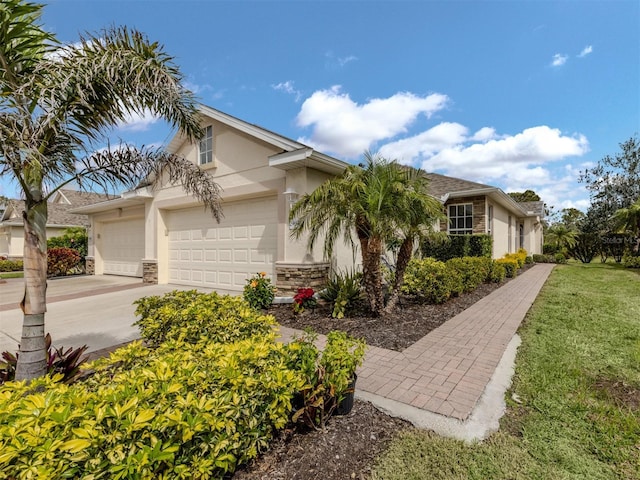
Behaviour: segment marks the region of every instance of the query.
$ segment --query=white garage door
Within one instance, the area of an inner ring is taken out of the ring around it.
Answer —
[[[144,240],[145,240],[143,219],[135,219],[112,222],[103,224],[101,238],[102,254],[104,265],[104,274],[120,275],[138,277],[142,277],[142,260],[144,257]]]
[[[200,286],[222,290],[241,291],[246,283],[246,279],[258,272],[265,272],[273,279],[275,266],[277,239],[277,204],[276,197],[267,197],[254,200],[242,201],[223,204],[224,217],[219,224],[201,207],[168,212],[167,223],[169,234],[169,283],[196,286]]]

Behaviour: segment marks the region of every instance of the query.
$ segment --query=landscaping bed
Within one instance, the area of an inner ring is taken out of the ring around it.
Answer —
[[[399,305],[392,313],[381,317],[372,317],[361,312],[347,318],[339,319],[331,318],[331,308],[327,305],[320,305],[313,311],[307,310],[301,314],[295,314],[291,304],[275,305],[269,309],[268,313],[274,316],[280,325],[301,330],[310,328],[319,333],[326,334],[333,330],[340,330],[358,338],[363,338],[368,345],[398,351],[402,351],[451,318],[457,315],[511,279],[501,283],[483,283],[474,291],[452,298],[443,304],[433,305],[420,303],[404,295]],[[517,273],[520,274],[528,269],[531,265],[526,265]]]

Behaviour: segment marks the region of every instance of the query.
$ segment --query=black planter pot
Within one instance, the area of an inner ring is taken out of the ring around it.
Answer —
[[[342,400],[338,405],[334,413],[336,415],[346,415],[350,413],[354,405],[355,387],[357,379],[357,374],[354,373],[353,378],[348,387],[347,392]]]

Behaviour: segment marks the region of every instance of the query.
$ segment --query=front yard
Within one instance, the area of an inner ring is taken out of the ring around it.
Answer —
[[[484,442],[472,445],[442,438],[428,432],[407,431],[396,438],[374,468],[374,479],[632,479],[640,476],[640,277],[636,272],[623,269],[617,265],[593,263],[588,265],[572,264],[556,267],[520,330],[523,343],[518,353],[514,383],[507,395],[508,409],[499,431]]]

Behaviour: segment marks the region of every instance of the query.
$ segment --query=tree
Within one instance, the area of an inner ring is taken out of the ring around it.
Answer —
[[[605,232],[613,229],[612,218],[617,210],[630,207],[640,196],[640,141],[634,136],[625,142],[620,144],[621,151],[612,157],[608,155],[601,159],[595,167],[585,170],[580,174],[579,181],[585,183],[591,197],[591,205],[587,212],[587,216],[584,230],[596,232]]]
[[[576,243],[576,239],[579,232],[568,229],[564,224],[556,224],[549,227],[545,236],[547,243],[553,244],[559,249],[571,247]]]
[[[182,76],[172,60],[157,43],[151,43],[140,32],[126,28],[112,28],[97,35],[82,37],[77,45],[62,45],[38,23],[43,6],[19,0],[5,0],[0,6],[0,173],[16,180],[26,201],[23,216],[25,235],[24,258],[25,293],[20,305],[24,314],[22,337],[16,375],[17,379],[30,379],[45,374],[45,351],[44,320],[46,309],[46,279],[47,261],[46,244],[47,200],[59,189],[74,181],[82,188],[94,187],[135,188],[142,180],[154,186],[166,181],[182,183],[186,192],[201,200],[217,220],[220,214],[219,188],[212,178],[191,162],[160,150],[123,145],[98,149],[106,141],[109,130],[135,112],[149,111],[179,128],[192,140],[202,136],[194,96],[181,85]]]
[[[586,217],[585,213],[575,208],[565,208],[560,211],[561,217],[560,221],[567,229],[575,231],[581,231],[583,222],[585,221]]]
[[[407,265],[411,257],[415,240],[429,230],[442,215],[442,207],[438,201],[427,194],[428,182],[420,170],[402,166],[395,162],[367,153],[365,157],[366,163],[361,166],[348,166],[341,176],[328,180],[314,191],[303,196],[292,208],[289,216],[294,222],[293,237],[300,238],[304,232],[309,232],[308,244],[311,249],[323,235],[325,256],[330,257],[336,242],[340,237],[355,250],[358,244],[362,258],[363,282],[370,309],[373,314],[384,313],[384,293],[382,283],[381,258],[390,239],[395,236],[401,239],[396,269],[396,279],[392,288],[392,297],[397,294]],[[353,237],[354,232],[358,242]]]
[[[517,202],[528,202],[541,201],[541,198],[532,190],[529,189],[523,192],[511,192],[507,194],[513,198]]]
[[[633,204],[626,208],[619,209],[613,216],[614,225],[622,232],[627,232],[640,237],[640,196]]]

